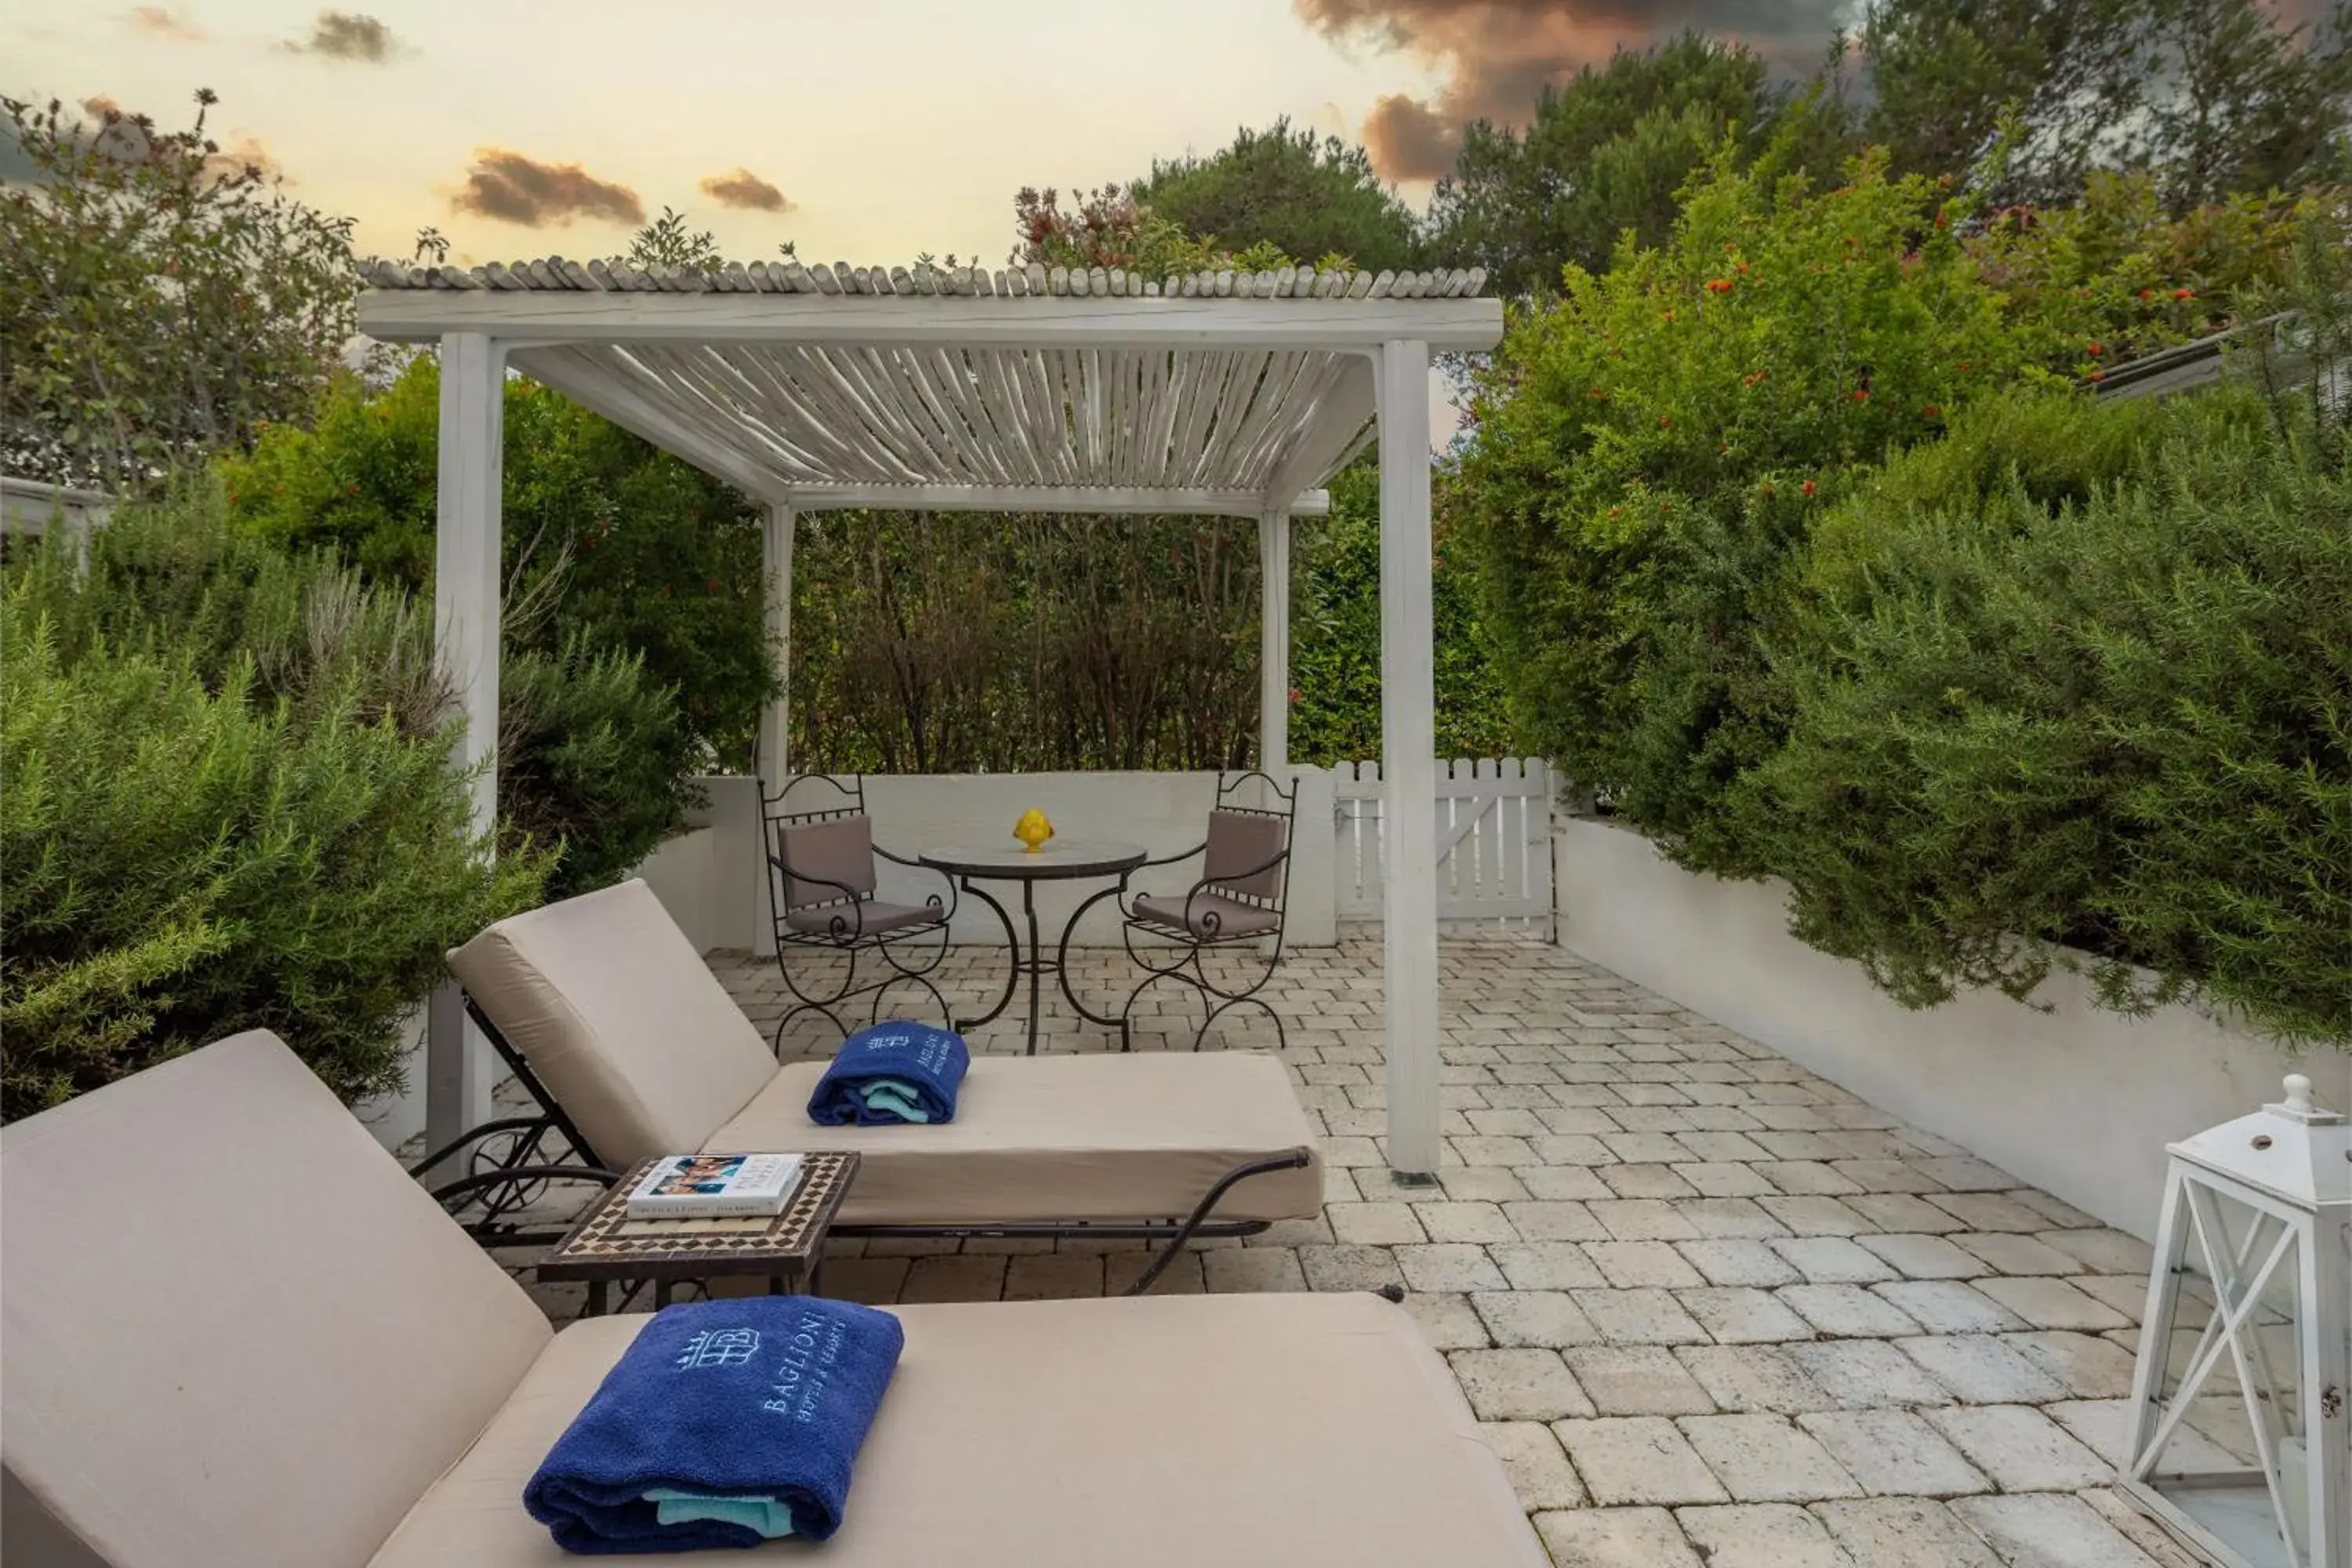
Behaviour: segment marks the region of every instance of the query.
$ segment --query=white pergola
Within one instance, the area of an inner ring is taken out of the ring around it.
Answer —
[[[441,369],[436,616],[438,653],[462,696],[464,767],[488,763],[498,731],[501,562],[501,382],[511,366],[747,493],[766,507],[767,615],[781,662],[788,648],[793,525],[799,513],[848,508],[1227,515],[1259,519],[1264,586],[1261,758],[1269,773],[1287,769],[1288,518],[1328,510],[1324,481],[1380,435],[1380,447],[1388,1154],[1400,1177],[1433,1176],[1440,1147],[1429,390],[1431,353],[1493,348],[1504,327],[1500,301],[1480,297],[1484,270],[1378,274],[1289,268],[1148,279],[1116,268],[917,268],[757,263],[706,272],[551,258],[469,269],[376,263],[359,307],[360,329],[379,340],[438,345]],[[430,1009],[426,1076],[429,1142],[436,1147],[486,1115],[490,1061],[449,986]],[[784,700],[762,716],[761,768],[771,788],[786,778]],[[496,821],[495,768],[480,765],[473,788],[477,828]]]

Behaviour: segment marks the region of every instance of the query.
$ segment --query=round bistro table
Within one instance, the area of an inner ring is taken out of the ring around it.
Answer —
[[[992,907],[1003,925],[1012,956],[1005,990],[993,1007],[978,1018],[954,1021],[959,1032],[977,1028],[997,1018],[1010,1004],[1024,973],[1028,978],[1027,1054],[1036,1054],[1040,1013],[1039,981],[1046,972],[1055,973],[1065,995],[1083,1016],[1092,1016],[1071,993],[1059,956],[1046,954],[1041,945],[1034,894],[1038,882],[1126,876],[1145,863],[1148,852],[1140,846],[1119,842],[1053,839],[1035,852],[1018,847],[952,847],[924,851],[916,857],[919,863],[956,878],[961,889]],[[1026,958],[1012,917],[1003,905],[977,884],[982,881],[1019,882],[1028,940]]]

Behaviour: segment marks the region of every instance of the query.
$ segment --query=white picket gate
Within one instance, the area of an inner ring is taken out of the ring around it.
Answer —
[[[1551,875],[1551,771],[1541,759],[1454,759],[1440,764],[1436,784],[1438,913],[1441,920],[1487,921],[1551,938],[1554,906]],[[1378,763],[1363,762],[1334,767],[1336,911],[1341,920],[1376,920],[1381,917],[1384,891],[1381,780]]]

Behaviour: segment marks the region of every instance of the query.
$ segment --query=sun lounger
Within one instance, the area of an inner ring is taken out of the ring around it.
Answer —
[[[558,1331],[274,1037],[256,1032],[172,1061],[0,1131],[1,1555],[11,1568],[548,1568],[565,1560],[520,1502],[524,1480],[646,1319],[595,1318]],[[751,1552],[751,1562],[1041,1568],[1473,1564],[1538,1568],[1543,1553],[1452,1377],[1403,1311],[1367,1293],[926,1305],[899,1309],[906,1351],[858,1459],[841,1533],[820,1547],[783,1541]]]
[[[1238,1052],[974,1057],[952,1122],[931,1126],[820,1127],[805,1112],[824,1062],[779,1064],[645,884],[633,881],[519,915],[492,926],[448,957],[476,1014],[583,1161],[614,1172],[651,1154],[854,1149],[863,1155],[859,1175],[835,1228],[837,1234],[1055,1236],[1076,1234],[1167,1239],[1168,1254],[1190,1237],[1242,1234],[1321,1213],[1323,1178],[1313,1131],[1281,1064],[1267,1055]]]

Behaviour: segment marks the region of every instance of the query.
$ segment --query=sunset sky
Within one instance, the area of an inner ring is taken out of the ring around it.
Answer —
[[[1364,140],[1409,198],[1421,202],[1462,118],[1521,116],[1544,81],[1687,24],[1741,37],[1792,67],[1811,65],[1847,0],[1551,0],[1539,4],[1406,0],[1100,0],[1090,5],[1006,5],[973,0],[898,0],[884,5],[796,1],[725,7],[583,0],[362,0],[371,10],[345,12],[261,0],[174,0],[167,5],[91,0],[0,0],[0,92],[124,107],[179,126],[199,85],[222,95],[212,126],[222,143],[264,153],[305,201],[355,218],[361,252],[405,256],[419,226],[438,226],[462,260],[615,252],[639,218],[676,205],[746,258],[792,238],[808,259],[903,263],[923,249],[1001,262],[1012,241],[1011,197],[1022,184],[1087,185],[1144,173],[1153,157],[1209,151],[1276,117]]]

